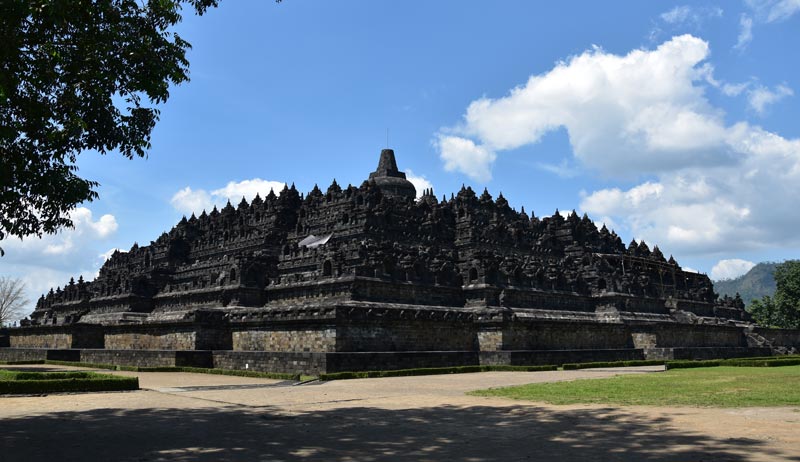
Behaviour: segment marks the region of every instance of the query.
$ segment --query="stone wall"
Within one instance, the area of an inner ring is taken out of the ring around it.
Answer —
[[[174,332],[146,332],[110,332],[105,334],[105,344],[107,349],[114,350],[191,350],[195,348],[196,340],[196,333],[192,331]]]
[[[571,322],[533,322],[515,321],[503,327],[503,350],[561,350],[584,349],[618,349],[632,347],[630,333],[626,325],[612,324]]]
[[[86,349],[80,351],[80,362],[145,367],[213,367],[210,351],[184,351],[162,350],[139,350],[125,349],[121,350],[101,349]]]
[[[753,357],[768,356],[772,354],[771,349],[766,347],[679,347],[677,348],[656,348],[644,349],[645,359],[652,360],[702,360]]]
[[[0,362],[34,361],[42,361],[47,359],[47,349],[29,348],[0,348]]]
[[[631,333],[634,345],[639,348],[712,347],[738,347],[747,346],[742,327],[707,325],[688,325],[674,323],[676,324],[663,324],[643,326],[631,326]]]
[[[72,345],[72,334],[68,332],[36,333],[17,335],[16,333],[10,337],[10,347],[15,348],[70,349]]]
[[[754,333],[764,337],[775,346],[779,346],[800,348],[800,329],[781,329],[755,328]]]
[[[93,325],[77,325],[73,326],[40,326],[8,329],[9,336],[8,343],[10,347],[21,348],[67,349],[72,348],[100,348],[104,347],[102,327]]]
[[[499,328],[486,328],[478,331],[477,336],[479,351],[497,351],[503,349],[503,331]]]
[[[129,349],[134,350],[198,350],[231,349],[231,336],[230,329],[224,325],[215,327],[192,323],[166,324],[141,324],[117,326],[106,326],[105,331],[105,348],[121,350]]]
[[[232,350],[237,351],[265,351],[288,352],[323,352],[336,351],[336,328],[329,326],[308,326],[304,327],[290,326],[253,327],[246,330],[235,330],[232,334]]]
[[[467,323],[442,321],[426,321],[394,320],[383,322],[366,323],[358,322],[344,323],[337,326],[336,331],[336,351],[343,352],[387,351],[428,351],[477,350],[476,325]]]
[[[567,363],[577,363],[607,361],[616,361],[639,360],[644,359],[644,352],[640,349],[600,349],[596,350],[547,350],[525,351],[480,351],[480,364],[485,365],[561,365]]]
[[[248,370],[255,371],[314,375],[326,372],[326,353],[312,352],[278,352],[256,351],[213,351],[213,367],[222,369],[235,370]]]
[[[478,352],[472,351],[406,351],[402,352],[347,352],[327,353],[326,358],[326,369],[328,373],[350,371],[389,370],[477,365],[479,365]]]

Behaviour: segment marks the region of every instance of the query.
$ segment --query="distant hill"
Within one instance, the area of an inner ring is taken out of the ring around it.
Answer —
[[[750,305],[751,300],[760,298],[766,295],[773,296],[776,289],[776,284],[773,275],[776,266],[781,263],[775,262],[763,262],[756,265],[745,274],[734,279],[723,280],[714,282],[715,291],[721,296],[728,295],[732,297],[738,292],[740,294],[746,305]]]

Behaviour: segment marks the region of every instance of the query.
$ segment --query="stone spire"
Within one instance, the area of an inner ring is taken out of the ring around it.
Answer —
[[[405,179],[406,177],[405,173],[398,170],[394,152],[392,149],[383,149],[380,154],[379,164],[376,170],[370,174],[369,178],[372,179],[378,177],[392,177]]]
[[[405,173],[398,170],[393,149],[382,149],[377,169],[369,175],[369,180],[375,183],[380,189],[383,194],[390,197],[399,197],[413,200],[416,196],[416,190],[412,183],[407,180]]]

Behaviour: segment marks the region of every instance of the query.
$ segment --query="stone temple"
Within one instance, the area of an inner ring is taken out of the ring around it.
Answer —
[[[686,271],[658,248],[634,241],[626,246],[614,232],[574,213],[540,218],[511,208],[505,198],[463,187],[457,194],[439,199],[429,189],[417,200],[414,187],[398,169],[393,150],[382,150],[378,166],[360,186],[343,188],[334,181],[325,191],[317,187],[304,196],[293,185],[280,191],[185,219],[150,243],[112,254],[93,282],[78,278],[40,298],[30,320],[0,336],[0,360],[53,359],[146,366],[183,365],[282,372],[309,373],[486,364],[524,365],[651,358],[710,358],[768,354],[800,346],[800,331],[766,329],[753,325],[740,299],[718,299],[708,276]]]

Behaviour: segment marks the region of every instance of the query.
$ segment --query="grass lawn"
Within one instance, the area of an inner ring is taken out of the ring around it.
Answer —
[[[558,404],[575,404],[580,403],[634,405],[731,407],[762,406],[800,406],[800,366],[772,367],[723,367],[671,370],[661,373],[619,376],[605,379],[588,379],[565,382],[534,384],[504,388],[481,390],[469,393],[478,396],[500,397]]]

